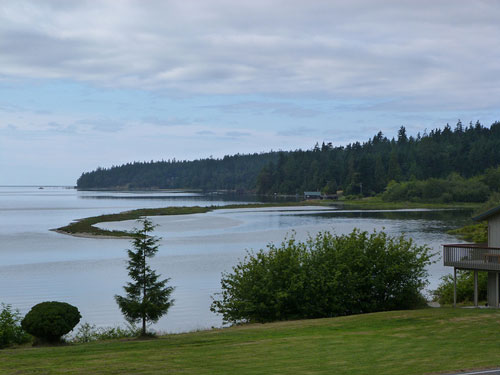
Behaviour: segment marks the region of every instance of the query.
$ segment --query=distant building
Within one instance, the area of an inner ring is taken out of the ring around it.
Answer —
[[[321,192],[315,192],[308,191],[304,192],[304,198],[307,199],[322,199],[322,197]]]
[[[500,258],[500,205],[479,215],[472,219],[476,221],[488,220],[488,244],[455,244],[443,245],[443,258],[445,266],[452,266],[454,269],[454,305],[456,305],[456,271],[457,269],[474,271],[474,304],[478,306],[478,271],[484,271],[488,272],[487,294],[488,306],[498,308],[500,300],[499,290]]]

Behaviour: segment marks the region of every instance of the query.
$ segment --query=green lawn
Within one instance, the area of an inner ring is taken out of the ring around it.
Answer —
[[[261,325],[251,325],[219,330],[164,336],[156,340],[136,341],[114,341],[56,347],[30,348],[19,348],[0,351],[0,374],[237,374],[385,374],[431,374],[460,370],[500,366],[500,310],[440,308],[411,311],[388,312],[337,318],[284,322]]]

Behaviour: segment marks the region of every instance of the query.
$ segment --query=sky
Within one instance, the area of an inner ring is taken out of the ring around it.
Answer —
[[[129,162],[172,159],[183,160],[276,150],[310,149],[318,142],[332,142],[333,146],[368,140],[380,130],[391,139],[403,125],[411,136],[449,124],[453,127],[459,119],[465,124],[479,120],[485,126],[500,119],[500,2],[476,0],[433,1],[321,0],[248,0],[1,0],[0,7],[0,185],[74,185],[82,172]]]

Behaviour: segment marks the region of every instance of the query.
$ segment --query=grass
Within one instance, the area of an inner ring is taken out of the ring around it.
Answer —
[[[432,374],[500,366],[500,311],[491,309],[461,309],[442,308],[408,311],[387,312],[336,318],[283,322],[260,325],[247,325],[225,329],[163,336],[155,340],[129,340],[113,341],[55,347],[21,348],[0,351],[0,374],[6,374],[178,374],[358,374],[411,375]]]

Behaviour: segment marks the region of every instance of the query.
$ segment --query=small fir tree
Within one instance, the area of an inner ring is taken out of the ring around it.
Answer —
[[[127,269],[132,282],[128,282],[124,288],[126,296],[115,295],[115,299],[127,321],[132,324],[142,322],[141,336],[146,334],[146,324],[149,322],[155,323],[164,315],[173,304],[173,300],[170,296],[174,288],[166,285],[170,279],[159,280],[160,275],[150,268],[148,264],[148,259],[153,257],[158,250],[160,237],[152,236],[151,234],[155,227],[149,219],[143,219],[138,221],[142,224],[142,229],[135,229],[133,233],[134,237],[133,242],[133,250],[128,249],[128,255],[129,259]]]

